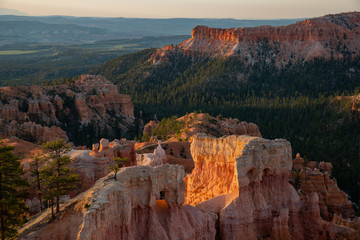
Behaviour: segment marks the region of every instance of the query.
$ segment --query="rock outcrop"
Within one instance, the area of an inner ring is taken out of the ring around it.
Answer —
[[[27,140],[44,142],[57,138],[67,138],[67,134],[71,140],[82,134],[86,137],[89,133],[99,136],[106,133],[109,136],[118,137],[119,133],[125,134],[128,128],[132,126],[134,119],[133,106],[130,96],[119,94],[116,86],[101,76],[83,75],[71,85],[66,84],[53,86],[28,86],[0,87],[0,137],[18,136]],[[75,129],[79,133],[74,133]]]
[[[288,181],[292,163],[290,142],[280,139],[271,141],[255,137],[245,136],[230,136],[215,139],[202,134],[197,134],[192,137],[191,151],[195,164],[192,174],[186,176],[186,197],[185,202],[194,205],[205,211],[210,211],[218,214],[219,239],[261,239],[265,238],[276,239],[335,239],[340,232],[348,237],[354,237],[354,230],[339,226],[325,221],[320,217],[319,198],[317,193],[313,193],[306,201],[302,201],[296,191]]]
[[[165,163],[166,163],[167,157],[164,149],[162,148],[160,140],[158,144],[158,145],[154,151],[153,153],[138,154],[137,157],[137,165],[150,166],[154,167],[155,166],[161,165]]]
[[[68,154],[73,160],[72,165],[80,175],[81,185],[81,190],[84,191],[88,189],[94,185],[97,180],[109,174],[112,171],[108,168],[114,163],[113,158],[118,157],[124,158],[128,158],[128,163],[124,166],[136,166],[136,155],[134,147],[134,142],[125,140],[120,140],[116,139],[110,143],[107,139],[101,139],[100,144],[94,144],[92,150],[78,150],[72,149]]]
[[[195,205],[223,194],[228,194],[238,192],[239,186],[239,181],[235,162],[237,157],[242,155],[243,148],[252,140],[256,139],[255,137],[241,136],[236,136],[234,135],[217,139],[211,138],[204,134],[198,134],[192,137],[192,143],[190,149],[195,165],[195,167],[192,173],[186,177],[187,188],[186,189],[186,203],[188,204]],[[253,166],[254,170],[257,166]],[[248,180],[240,180],[244,182]],[[241,171],[247,171],[245,169]],[[258,171],[262,171],[260,168]]]
[[[154,168],[146,166],[131,167],[120,170],[117,175],[117,182],[113,178],[113,174],[101,179],[90,189],[71,200],[61,208],[61,212],[57,215],[55,220],[50,221],[50,211],[46,212],[29,222],[20,230],[21,234],[19,239],[76,239],[81,240],[122,239],[126,240],[137,239],[182,239],[186,240],[199,239],[215,239],[216,231],[215,225],[216,215],[204,212],[192,206],[183,205],[185,185],[183,179],[185,174],[182,166],[162,165]]]
[[[158,125],[158,121],[151,120],[150,122],[145,125],[143,131],[143,135],[147,134],[148,135],[150,136],[152,132]]]
[[[186,173],[191,173],[194,167],[194,162],[190,153],[190,142],[167,141],[161,143],[161,147],[165,152],[165,158],[161,158],[163,163],[167,163],[176,165],[180,165],[184,166]],[[138,161],[138,165],[141,165],[144,161],[143,156],[150,154],[151,157],[156,150],[157,146],[158,145],[150,143],[143,146],[139,145],[137,149],[136,149]]]
[[[236,56],[250,64],[261,61],[270,62],[275,61],[278,67],[284,66],[290,61],[294,62],[299,61],[308,61],[315,58],[334,59],[342,59],[346,56],[353,58],[359,56],[360,48],[360,12],[345,13],[314,18],[302,21],[286,26],[275,27],[271,26],[223,29],[200,26],[195,27],[192,31],[192,38],[183,42],[175,47],[166,46],[154,54],[151,59],[154,64],[168,61],[168,55],[181,53],[194,56],[217,57]]]
[[[252,123],[248,123],[243,121],[239,121],[238,119],[213,117],[207,113],[191,113],[177,119],[178,122],[181,123],[182,128],[178,131],[182,134],[178,135],[174,134],[169,134],[169,140],[175,141],[180,140],[189,140],[192,135],[199,133],[205,133],[210,136],[218,137],[226,135],[245,135],[261,137],[261,134],[259,128],[256,124]],[[145,125],[143,134],[152,135],[152,130],[156,128],[159,123],[155,121],[151,121]]]
[[[59,127],[53,125],[53,126],[49,127],[40,125],[33,122],[25,122],[21,124],[15,120],[14,120],[7,124],[5,120],[0,119],[0,125],[2,125],[1,131],[1,135],[5,137],[9,137],[16,136],[20,138],[35,142],[44,142],[56,139],[61,138],[68,140],[68,136],[67,136],[66,132]]]
[[[305,160],[301,157],[299,153],[297,153],[295,159],[293,159],[293,169],[296,170],[301,170],[305,168],[309,168],[312,170],[318,169],[324,172],[327,172],[330,177],[332,169],[332,164],[329,162],[325,162],[323,161],[319,162],[313,161],[309,161],[305,162]]]
[[[355,218],[355,213],[351,203],[348,198],[345,192],[341,191],[334,180],[330,178],[331,174],[332,165],[328,162],[321,162],[319,163],[312,161],[304,164],[304,159],[300,157],[300,154],[297,154],[295,159],[293,160],[294,164],[294,169],[300,171],[299,175],[300,177],[300,193],[301,191],[300,198],[305,199],[312,195],[315,191],[319,197],[319,201],[320,211],[322,218],[328,221],[331,221],[335,215],[342,216],[345,218]]]

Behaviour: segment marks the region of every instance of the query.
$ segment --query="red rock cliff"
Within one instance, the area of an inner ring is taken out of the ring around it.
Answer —
[[[211,28],[204,26],[197,26],[192,31],[192,38],[183,42],[173,49],[165,48],[159,51],[153,55],[152,60],[156,64],[166,60],[168,55],[178,51],[191,55],[219,57],[230,56],[237,56],[247,62],[252,63],[264,60],[268,62],[275,60],[278,66],[288,63],[289,60],[296,61],[306,61],[318,57],[328,59],[332,56],[336,59],[341,59],[346,55],[352,57],[359,56],[360,48],[360,12],[353,12],[343,14],[329,15],[322,17],[309,19],[290,25],[277,27],[269,26],[265,26],[246,28],[235,28],[227,29]]]

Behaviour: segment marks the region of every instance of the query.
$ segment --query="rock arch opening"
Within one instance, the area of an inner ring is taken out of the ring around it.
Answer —
[[[253,168],[249,170],[248,169],[247,176],[252,183],[256,178],[256,172],[255,174],[256,169],[254,168]]]
[[[271,170],[269,168],[265,168],[263,171],[263,176],[267,176],[271,175]]]

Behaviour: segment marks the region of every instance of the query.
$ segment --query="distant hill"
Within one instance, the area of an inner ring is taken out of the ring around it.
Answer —
[[[225,28],[242,26],[246,27],[264,25],[271,25],[276,26],[289,24],[298,21],[299,19],[260,20],[213,19],[203,19],[181,18],[168,19],[136,18],[110,18],[88,17],[52,16],[14,16],[4,15],[0,16],[1,34],[1,40],[0,45],[7,43],[16,41],[27,42],[69,42],[68,36],[73,32],[74,25],[80,30],[79,34],[75,35],[71,42],[76,41],[80,43],[102,40],[137,38],[147,36],[156,36],[187,35],[195,25],[205,25],[211,27],[218,27]],[[4,34],[12,31],[20,36],[16,39],[13,36]],[[92,34],[86,34],[89,29],[98,30]],[[81,30],[85,31],[85,34],[81,35]],[[37,35],[31,34],[33,30]],[[28,27],[26,23],[32,23]],[[66,38],[61,38],[63,34]]]
[[[40,84],[45,80],[52,81],[70,77],[76,77],[105,62],[116,57],[149,48],[161,47],[167,44],[178,44],[187,39],[188,35],[182,36],[146,37],[135,39],[105,40],[87,44],[78,44],[75,40],[73,44],[67,43],[17,43],[0,46],[0,86],[13,85],[32,85]],[[79,31],[79,26],[73,25],[73,31]],[[67,34],[68,39],[71,39],[71,34]],[[86,30],[91,32],[93,28]]]
[[[14,15],[23,16],[27,16],[28,14],[15,9],[1,8],[0,9],[0,15]]]

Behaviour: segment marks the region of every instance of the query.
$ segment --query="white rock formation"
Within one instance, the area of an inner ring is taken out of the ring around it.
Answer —
[[[159,140],[157,148],[155,149],[153,153],[142,154],[138,154],[137,157],[138,165],[148,166],[152,166],[152,167],[164,164],[166,161],[166,155],[165,150],[161,147],[161,143]]]

